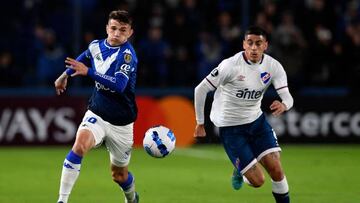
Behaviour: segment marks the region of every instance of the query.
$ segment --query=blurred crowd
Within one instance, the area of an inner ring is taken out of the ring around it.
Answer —
[[[2,30],[0,34],[0,87],[52,86],[55,79],[64,69],[64,57],[69,56],[75,57],[83,51],[93,39],[101,39],[106,37],[105,28],[108,13],[112,10],[120,8],[130,11],[134,19],[134,34],[131,40],[139,57],[138,76],[138,87],[193,87],[223,59],[233,55],[242,49],[243,34],[248,25],[259,25],[269,33],[270,46],[267,52],[281,62],[287,72],[290,85],[295,91],[305,87],[343,87],[356,92],[356,87],[360,85],[360,23],[360,0],[246,0],[155,0],[151,1],[141,0],[110,0],[106,1],[94,0],[14,0],[3,2],[0,10]],[[75,80],[74,84],[80,87],[93,85],[90,80]]]

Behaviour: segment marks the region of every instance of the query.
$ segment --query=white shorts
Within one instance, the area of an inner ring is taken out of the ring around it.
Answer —
[[[133,123],[123,126],[119,126],[113,125],[103,119],[88,109],[83,118],[83,120],[78,129],[78,131],[84,129],[89,130],[93,135],[95,139],[95,147],[99,146],[104,142],[110,154],[110,160],[113,165],[120,167],[124,167],[128,165],[130,160],[132,147],[133,143]]]

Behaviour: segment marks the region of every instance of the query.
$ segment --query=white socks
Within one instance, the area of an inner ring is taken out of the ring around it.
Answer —
[[[59,197],[58,202],[60,202],[67,203],[69,196],[74,185],[78,177],[80,172],[81,164],[82,157],[77,155],[72,151],[70,151],[65,160],[64,159],[60,184]]]
[[[286,177],[284,175],[284,178],[280,181],[275,181],[271,180],[272,182],[272,191],[275,193],[280,194],[284,194],[289,192],[289,188]]]

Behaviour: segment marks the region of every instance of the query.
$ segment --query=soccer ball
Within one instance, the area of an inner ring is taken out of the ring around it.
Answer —
[[[153,157],[159,158],[163,158],[167,156],[174,150],[175,146],[176,139],[174,134],[169,128],[159,125],[160,126],[155,126],[148,129],[145,134],[143,141],[143,146],[146,152]]]

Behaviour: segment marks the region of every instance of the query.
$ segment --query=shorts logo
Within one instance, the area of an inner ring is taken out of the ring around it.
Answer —
[[[265,84],[267,84],[271,78],[271,75],[267,72],[263,72],[262,74],[261,72],[261,76],[260,74],[262,82]]]
[[[238,157],[235,162],[235,166],[239,171],[240,169],[240,160]]]
[[[218,68],[217,70],[216,68],[212,70],[211,75],[212,77],[216,77],[218,74]]]

